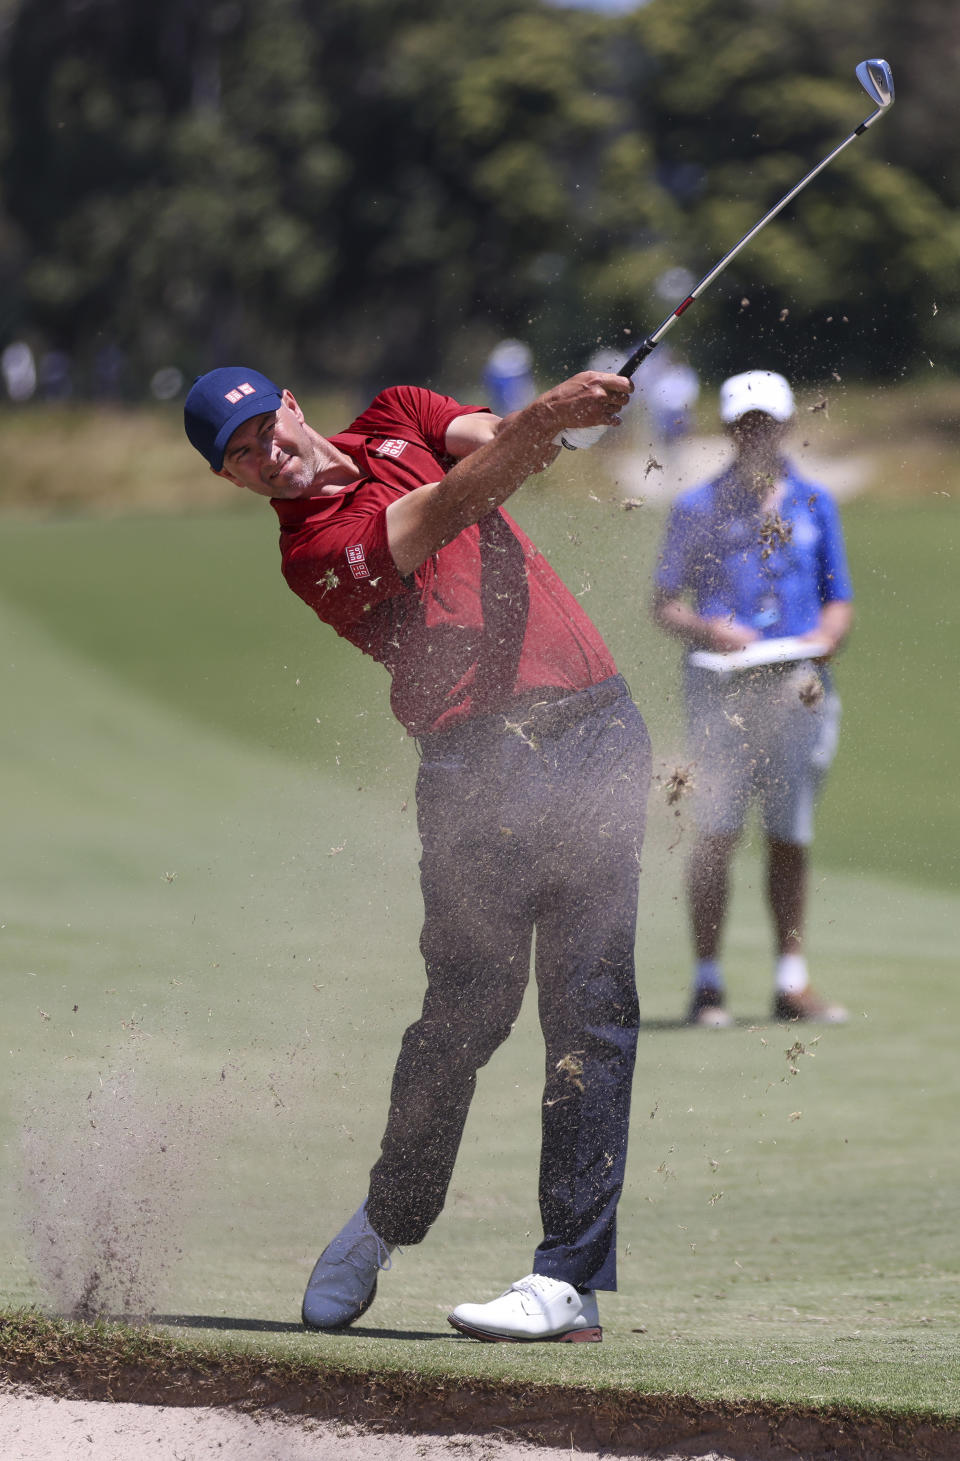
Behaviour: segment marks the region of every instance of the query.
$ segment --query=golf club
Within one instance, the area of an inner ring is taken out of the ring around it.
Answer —
[[[709,286],[745,246],[825,168],[852,142],[861,135],[889,109],[895,98],[894,84],[890,65],[883,59],[868,59],[858,64],[855,74],[876,108],[859,126],[814,167],[787,193],[731,248],[657,328],[644,339],[618,372],[622,376],[631,377],[676,321]],[[607,426],[565,429],[557,440],[568,449],[586,448],[593,445],[606,433]]]

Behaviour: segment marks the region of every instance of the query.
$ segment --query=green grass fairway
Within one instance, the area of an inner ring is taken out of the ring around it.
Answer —
[[[301,1288],[319,1248],[360,1201],[382,1126],[393,1057],[420,997],[413,749],[388,714],[386,676],[314,623],[279,580],[271,514],[5,524],[0,545],[0,664],[3,673],[0,941],[5,1036],[0,1063],[0,1247],[4,1309],[149,1308],[221,1352],[410,1375],[569,1385],[726,1400],[960,1414],[957,1108],[957,961],[960,897],[956,890],[954,507],[862,504],[847,511],[862,623],[839,671],[847,735],[822,812],[811,937],[817,983],[853,1010],[850,1026],[818,1032],[768,1025],[769,955],[754,848],[741,855],[727,960],[738,1027],[726,1033],[680,1029],[689,967],[679,879],[690,829],[655,789],[637,940],[643,1015],[628,1181],[620,1216],[621,1292],[603,1302],[603,1346],[476,1346],[445,1326],[449,1306],[494,1293],[528,1269],[537,1232],[535,1161],[542,1052],[531,1007],[482,1077],[448,1207],[426,1244],[397,1258],[374,1307],[353,1333],[318,1338],[296,1329]],[[660,771],[679,758],[675,650],[649,629],[644,605],[657,519],[536,487],[520,512],[602,624],[653,728]]]

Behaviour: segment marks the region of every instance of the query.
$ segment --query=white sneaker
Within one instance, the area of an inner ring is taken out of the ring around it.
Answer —
[[[392,1245],[385,1244],[367,1221],[365,1202],[325,1249],[315,1265],[307,1285],[302,1306],[302,1321],[308,1328],[330,1330],[345,1327],[360,1317],[371,1305],[376,1293],[378,1273],[391,1267]]]
[[[484,1341],[519,1342],[544,1341],[602,1341],[596,1296],[593,1291],[581,1292],[568,1283],[540,1275],[533,1274],[514,1283],[504,1294],[485,1304],[460,1304],[447,1318],[453,1327],[470,1336]]]

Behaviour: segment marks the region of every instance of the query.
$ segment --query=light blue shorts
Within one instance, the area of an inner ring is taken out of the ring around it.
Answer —
[[[693,807],[699,831],[707,835],[737,835],[742,830],[750,803],[756,802],[767,838],[807,846],[812,841],[815,801],[837,747],[841,706],[826,669],[809,661],[783,666],[760,667],[734,674],[720,674],[687,666],[685,676],[689,745],[693,766]]]

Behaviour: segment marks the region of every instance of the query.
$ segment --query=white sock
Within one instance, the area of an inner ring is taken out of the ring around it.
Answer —
[[[720,962],[716,959],[703,959],[696,962],[694,981],[695,988],[712,990],[718,992],[722,992],[724,988],[724,982]]]
[[[786,994],[800,994],[808,986],[809,978],[806,960],[803,955],[795,953],[778,956],[775,973],[775,983],[777,991]]]

